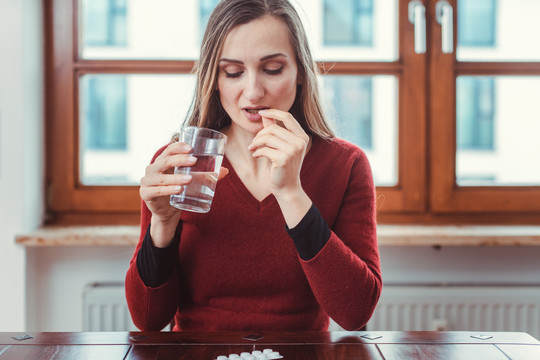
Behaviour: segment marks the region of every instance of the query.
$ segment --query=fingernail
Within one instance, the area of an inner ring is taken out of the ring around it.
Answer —
[[[269,111],[265,110],[260,110],[258,113],[261,115],[263,115],[267,113]]]
[[[183,181],[190,181],[192,179],[192,175],[191,175],[185,174],[187,175],[183,175],[182,178]]]
[[[193,162],[195,162],[197,159],[195,156],[191,155],[188,157],[188,161]]]
[[[178,193],[182,191],[182,186],[175,186],[174,189],[174,191]]]

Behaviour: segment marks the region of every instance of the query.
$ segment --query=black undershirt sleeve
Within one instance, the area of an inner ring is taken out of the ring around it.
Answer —
[[[178,249],[181,230],[181,223],[177,228],[172,242],[168,247],[164,248],[155,247],[152,242],[150,235],[150,224],[148,227],[140,249],[137,255],[136,263],[139,275],[146,286],[154,288],[165,284],[171,277],[178,261]]]
[[[290,229],[286,226],[286,229],[290,237],[292,238],[300,258],[306,261],[311,259],[319,253],[329,240],[331,233],[327,223],[320,213],[316,206],[313,204],[302,220],[294,228]]]

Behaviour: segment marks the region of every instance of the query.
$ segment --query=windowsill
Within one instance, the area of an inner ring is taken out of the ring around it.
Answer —
[[[439,226],[405,225],[378,225],[378,242],[380,246],[533,246],[540,245],[540,226]],[[140,231],[138,226],[110,226],[62,227],[46,226],[31,233],[16,236],[16,243],[26,247],[69,246],[128,246],[133,247],[137,244]]]

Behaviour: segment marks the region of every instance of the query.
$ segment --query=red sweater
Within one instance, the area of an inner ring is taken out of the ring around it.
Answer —
[[[330,317],[346,330],[359,329],[367,323],[378,301],[382,285],[376,235],[375,191],[369,164],[365,154],[356,146],[340,139],[326,140],[315,137],[303,163],[301,178],[303,188],[327,222],[331,232],[330,238],[321,251],[312,259],[305,261],[299,257],[291,237],[287,234],[285,222],[276,200],[272,194],[259,203],[246,189],[225,156],[223,163],[231,172],[218,183],[211,210],[205,214],[185,212],[181,215],[182,227],[177,268],[167,283],[157,288],[151,288],[144,285],[137,271],[136,258],[152,215],[142,202],[141,236],[126,276],[126,296],[134,324],[142,330],[161,330],[175,317],[175,330],[213,331],[222,330],[327,330]]]

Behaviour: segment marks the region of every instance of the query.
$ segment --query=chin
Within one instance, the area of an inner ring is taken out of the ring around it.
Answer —
[[[244,131],[251,133],[255,135],[261,130],[264,128],[262,122],[251,122],[245,123],[247,122],[244,122],[240,123],[236,123],[236,126]]]
[[[255,135],[263,129],[265,127],[261,124],[263,123],[257,123],[259,124],[254,124],[250,126],[247,130]]]

